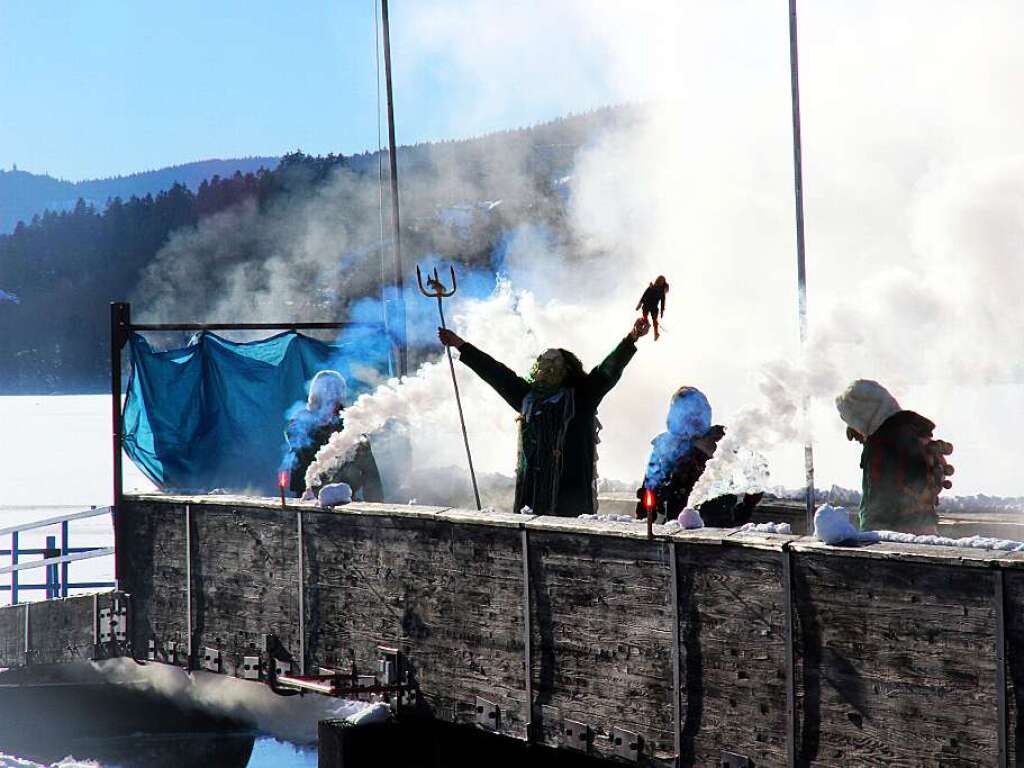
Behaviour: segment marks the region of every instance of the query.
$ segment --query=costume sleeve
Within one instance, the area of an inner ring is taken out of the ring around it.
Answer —
[[[518,412],[522,406],[522,402],[530,390],[529,383],[506,366],[467,342],[459,349],[460,355],[460,360],[472,370],[491,387],[513,408]]]
[[[604,360],[588,374],[586,381],[586,393],[596,407],[603,398],[618,382],[626,366],[635,354],[637,349],[633,341],[626,337],[617,346]]]
[[[665,309],[667,297],[667,292],[662,292],[660,298],[660,317],[664,316]]]

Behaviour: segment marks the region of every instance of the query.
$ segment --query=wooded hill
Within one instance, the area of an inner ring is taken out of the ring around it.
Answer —
[[[292,223],[308,228],[312,217],[338,234],[339,250],[324,249],[296,266],[296,279],[328,288],[309,294],[310,300],[256,306],[266,321],[341,320],[354,300],[379,294],[381,237],[378,174],[388,174],[387,159],[374,153],[313,157],[297,152],[284,156],[275,168],[206,179],[193,190],[179,182],[158,193],[112,199],[101,208],[81,198],[71,209],[44,212],[0,239],[0,393],[103,392],[109,388],[109,301],[132,299],[136,317],[187,322],[247,319],[246,308],[225,302],[240,273],[248,277],[242,289],[258,292],[273,262],[289,264],[301,237],[275,237]],[[600,133],[637,118],[635,108],[615,107],[477,138],[401,147],[398,152],[404,248],[407,266],[430,255],[486,267],[504,232],[526,223],[542,226],[556,237],[565,237],[566,177],[571,174],[576,153]],[[384,187],[384,233],[390,229],[388,198]]]

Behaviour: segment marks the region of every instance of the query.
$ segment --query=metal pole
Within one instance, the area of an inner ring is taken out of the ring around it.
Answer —
[[[799,329],[802,352],[806,352],[808,330],[803,192],[801,126],[800,117],[797,18],[797,0],[789,0],[789,30],[792,109],[795,205],[797,252]],[[813,531],[814,501],[814,479],[813,446],[809,436],[804,449],[805,461],[807,532]],[[803,425],[808,426],[809,396],[805,389],[802,401]]]
[[[408,373],[407,330],[404,302],[403,269],[401,252],[397,157],[395,131],[390,47],[389,17],[388,0],[381,0],[387,107],[393,232],[396,298],[400,313],[398,332],[400,341],[399,348],[399,375],[404,376]]]
[[[69,555],[69,521],[65,520],[61,524],[61,557]],[[64,561],[61,565],[60,590],[60,597],[68,597],[68,587],[69,563]]]
[[[470,449],[464,416],[450,345],[445,347],[450,368],[463,437],[470,471],[476,505],[479,511],[482,507]],[[437,296],[441,327],[446,328],[441,295]]]
[[[111,397],[113,480],[113,506],[112,513],[114,534],[115,556],[115,581],[120,582],[122,577],[120,553],[124,550],[120,547],[121,532],[120,517],[123,492],[122,458],[123,436],[123,425],[121,403],[121,380],[122,376],[121,359],[122,350],[127,340],[127,330],[130,323],[130,304],[122,302],[112,302],[110,306]]]
[[[19,572],[16,570],[12,570],[11,575],[10,591],[11,595],[11,605],[17,604],[19,596]],[[17,531],[11,533],[11,562],[12,566],[17,565],[19,561],[19,535]]]
[[[57,597],[58,569],[57,564],[46,566],[45,573],[45,592],[47,600]],[[47,551],[45,557],[49,558],[56,549],[56,537],[51,535],[46,537],[45,547]]]

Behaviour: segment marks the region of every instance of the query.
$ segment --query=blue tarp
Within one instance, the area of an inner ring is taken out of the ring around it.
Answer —
[[[331,345],[291,331],[257,342],[235,343],[209,332],[197,334],[185,348],[156,352],[142,335],[133,332],[129,339],[132,369],[124,411],[124,452],[161,489],[199,492],[218,488],[256,494],[276,494],[276,473],[283,456],[286,413],[296,402],[304,402],[309,382],[318,370],[334,367],[347,378],[349,401],[370,387],[373,379],[387,372],[389,348],[382,333]]]

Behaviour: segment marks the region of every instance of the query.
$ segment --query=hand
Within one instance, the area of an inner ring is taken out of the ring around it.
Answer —
[[[651,326],[648,320],[644,318],[638,318],[635,322],[631,331],[626,335],[634,344],[639,338],[647,334],[650,330]]]
[[[466,342],[463,339],[453,332],[445,328],[438,328],[438,338],[441,343],[446,346],[452,346],[459,350]]]

